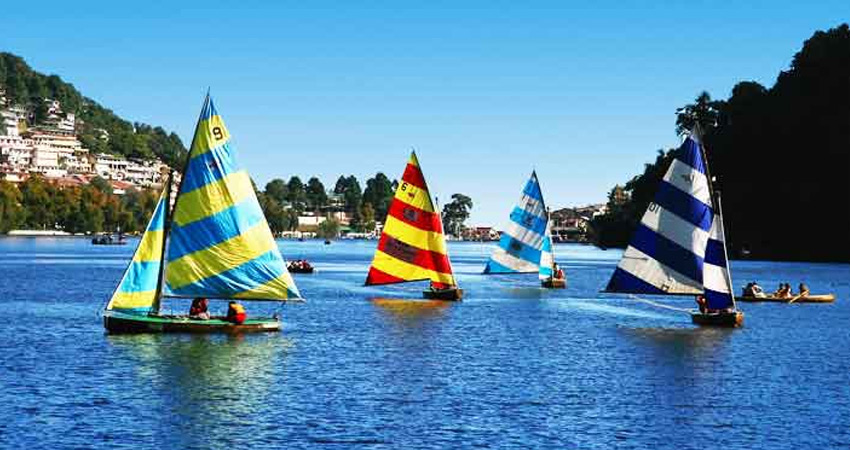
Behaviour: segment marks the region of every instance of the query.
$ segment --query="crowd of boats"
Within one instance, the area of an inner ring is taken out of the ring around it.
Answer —
[[[236,163],[227,128],[207,94],[178,187],[170,176],[132,259],[102,315],[107,332],[239,332],[280,330],[279,317],[248,317],[241,301],[299,301],[304,300],[290,273],[312,273],[314,269],[307,260],[285,262],[258,203],[248,173]],[[700,308],[689,313],[697,325],[734,327],[742,325],[744,317],[735,300],[768,300],[779,296],[757,296],[751,284],[744,296],[735,298],[728,263],[719,194],[713,189],[704,149],[697,132],[690,133],[679,148],[604,292],[629,295],[683,295],[695,297]],[[403,172],[365,280],[367,286],[429,281],[424,298],[451,301],[464,297],[452,270],[439,209],[432,199],[416,153],[412,152]],[[484,275],[537,273],[541,288],[566,288],[566,277],[554,258],[549,213],[536,172],[532,172],[497,246],[483,270]],[[194,299],[189,315],[167,315],[160,312],[164,298]],[[232,314],[212,318],[206,311],[207,298],[229,300]],[[792,298],[799,302],[817,298],[808,293]],[[204,314],[197,314],[202,301]]]

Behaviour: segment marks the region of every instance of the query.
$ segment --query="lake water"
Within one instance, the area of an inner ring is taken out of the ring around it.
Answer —
[[[450,243],[451,258],[467,297],[460,304],[421,301],[421,283],[373,288],[361,286],[376,242],[279,242],[287,258],[310,258],[320,272],[295,278],[308,304],[248,304],[249,314],[280,308],[284,318],[283,333],[236,337],[175,335],[105,336],[98,314],[122,274],[134,247],[94,247],[84,239],[4,238],[0,242],[0,300],[5,318],[0,334],[0,448],[166,448],[170,449],[317,448],[339,449],[554,448],[607,449],[611,448],[748,449],[850,448],[850,265],[732,262],[736,286],[755,279],[770,289],[780,282],[807,282],[815,293],[835,292],[840,299],[832,305],[745,304],[745,328],[733,330],[695,328],[684,314],[615,295],[600,294],[621,253],[574,245],[557,245],[555,252],[567,271],[569,288],[561,291],[541,291],[535,276],[479,276],[491,248],[490,244]],[[693,307],[692,299],[663,299],[678,307]],[[187,311],[187,303],[168,303],[167,310]]]

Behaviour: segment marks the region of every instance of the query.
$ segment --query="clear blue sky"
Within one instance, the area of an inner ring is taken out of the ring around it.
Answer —
[[[724,99],[737,81],[754,80],[770,86],[812,32],[850,20],[847,1],[672,2],[596,1],[515,2],[513,1],[349,2],[270,2],[113,2],[15,2],[3,6],[0,49],[22,55],[36,70],[57,74],[123,117],[176,130],[188,145],[205,90],[210,87],[237,145],[241,160],[261,186],[274,177],[318,175],[329,188],[341,173],[356,175],[362,182],[377,171],[399,178],[411,147],[416,147],[432,191],[442,199],[456,192],[468,193],[475,202],[471,224],[503,224],[532,168],[537,168],[548,204],[553,208],[605,201],[607,190],[642,170],[658,148],[677,146],[674,111],[704,90]]]

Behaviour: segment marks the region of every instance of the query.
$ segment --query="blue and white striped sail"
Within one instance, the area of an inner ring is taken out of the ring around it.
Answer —
[[[552,278],[554,274],[553,270],[554,260],[551,232],[551,222],[547,222],[546,232],[544,237],[539,266],[539,280],[546,280]]]
[[[541,261],[541,256],[546,236],[548,217],[540,186],[534,171],[523,189],[523,194],[519,203],[510,214],[510,220],[506,228],[502,232],[498,248],[492,254],[485,268],[483,273],[488,274],[530,273],[538,272]]]
[[[725,234],[721,215],[718,211],[714,218],[710,232],[704,259],[704,295],[709,309],[721,310],[735,307],[731,278],[729,271],[724,239]]]
[[[610,292],[654,294],[701,294],[704,290],[704,278],[707,247],[715,216],[712,206],[711,194],[700,144],[695,136],[689,136],[678,150],[657,191],[654,200],[648,207],[606,289]]]

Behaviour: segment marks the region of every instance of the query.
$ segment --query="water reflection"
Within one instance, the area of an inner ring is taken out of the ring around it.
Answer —
[[[293,350],[294,342],[280,334],[238,335],[148,335],[108,336],[108,344],[120,352],[115,358],[132,360],[136,373],[127,375],[136,378],[140,387],[139,395],[152,395],[145,401],[156,404],[161,414],[172,415],[173,419],[163,423],[161,432],[169,434],[181,444],[177,447],[185,448],[197,446],[221,448],[234,437],[228,434],[239,428],[250,429],[258,417],[267,419],[281,413],[268,400],[277,384],[286,382],[285,370],[287,355]]]
[[[377,306],[379,311],[383,313],[385,317],[389,318],[394,322],[408,325],[421,323],[427,320],[440,318],[444,315],[450,306],[451,302],[436,300],[415,300],[378,297],[369,299],[373,305]]]

